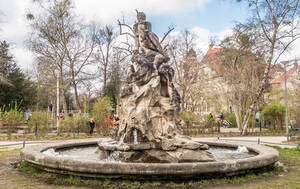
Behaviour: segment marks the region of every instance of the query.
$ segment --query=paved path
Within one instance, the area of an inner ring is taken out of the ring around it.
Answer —
[[[222,141],[226,141],[234,143],[244,142],[251,143],[256,143],[273,145],[288,148],[292,148],[297,147],[297,144],[290,144],[282,143],[287,140],[287,138],[282,136],[252,136],[250,137],[219,137],[219,139],[216,137],[209,137],[197,138],[193,138],[194,140],[199,141],[218,141],[218,140]]]
[[[0,141],[0,151],[4,151],[6,150],[19,148],[23,147],[23,141]],[[35,144],[46,143],[50,141],[26,141],[25,145],[28,146],[26,145],[31,145]]]
[[[252,137],[220,137],[219,139],[216,137],[209,137],[193,138],[194,140],[199,141],[216,141],[220,140],[221,141],[225,141],[235,143],[240,143],[238,142],[245,143],[243,142],[252,143],[258,143],[258,140],[260,144],[268,144],[282,147],[291,148],[297,147],[297,144],[286,144],[282,142],[286,141],[286,137],[280,136],[262,136],[258,137],[254,136]],[[23,147],[23,142],[21,141],[0,141],[0,150],[4,150],[18,148]],[[59,140],[55,141],[51,140],[53,141],[26,141],[26,146],[35,144],[40,143],[59,142],[63,141],[64,140]]]

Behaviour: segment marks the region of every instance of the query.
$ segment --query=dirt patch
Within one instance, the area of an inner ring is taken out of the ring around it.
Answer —
[[[46,189],[44,188],[51,189],[71,189],[80,188],[84,189],[87,187],[62,186],[51,184],[46,183],[31,176],[25,173],[20,172],[19,170],[15,168],[14,164],[20,160],[19,152],[18,151],[14,151],[1,156],[0,157],[0,189]]]

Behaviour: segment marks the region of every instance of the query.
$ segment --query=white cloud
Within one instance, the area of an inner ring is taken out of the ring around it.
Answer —
[[[78,15],[82,16],[87,20],[91,20],[105,24],[115,25],[118,18],[119,20],[123,15],[127,15],[125,17],[128,22],[133,22],[136,14],[135,9],[146,12],[149,15],[155,16],[176,15],[183,15],[190,12],[203,9],[211,0],[191,0],[187,1],[183,0],[127,0],[75,0],[75,10]],[[30,10],[36,11],[36,7],[32,2],[32,0],[0,0],[0,11],[5,15],[1,15],[0,34],[0,40],[6,39],[11,44],[12,50],[18,64],[24,69],[32,66],[33,59],[33,55],[26,50],[24,43],[29,33],[28,21],[26,19],[26,13]]]
[[[15,60],[21,67],[24,71],[32,71],[33,59],[34,56],[33,55],[31,51],[27,50],[24,48],[16,47],[11,49],[11,52],[14,56]]]
[[[204,53],[207,51],[210,43],[210,39],[212,38],[216,38],[217,40],[221,40],[225,38],[225,37],[230,35],[231,33],[232,35],[232,29],[227,29],[217,32],[212,32],[205,28],[197,27],[193,27],[190,31],[196,35],[196,44],[199,49]]]
[[[0,16],[2,22],[0,25],[1,30],[0,31],[0,40],[7,40],[10,44],[11,48],[11,52],[14,56],[16,61],[21,68],[24,69],[30,68],[32,66],[33,58],[32,54],[26,50],[23,43],[26,38],[28,34],[28,30],[26,18],[26,11],[32,6],[29,0],[0,0],[0,11],[4,14]]]
[[[119,20],[124,14],[126,18],[126,20],[133,21],[135,14],[135,9],[146,12],[147,15],[158,16],[185,14],[197,10],[202,10],[211,0],[157,0],[127,0],[129,1],[121,0],[101,0],[103,1],[95,0],[76,0],[75,2],[76,10],[78,14],[82,15],[91,20],[95,20],[104,24],[115,24],[118,18]]]

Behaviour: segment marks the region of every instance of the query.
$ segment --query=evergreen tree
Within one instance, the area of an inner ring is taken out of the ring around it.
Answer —
[[[5,41],[1,41],[0,44],[0,101],[0,107],[8,107],[8,105],[17,102],[24,109],[29,107],[35,104],[36,100],[36,87],[34,83],[27,78],[25,76],[17,65],[14,61],[13,56],[10,55],[9,50],[9,44]]]

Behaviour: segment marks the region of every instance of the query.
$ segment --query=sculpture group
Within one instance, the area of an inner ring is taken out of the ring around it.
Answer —
[[[118,151],[118,155],[121,161],[140,162],[179,162],[202,161],[214,161],[211,155],[204,150],[208,149],[208,145],[199,143],[192,140],[188,137],[182,135],[182,129],[177,121],[180,108],[180,97],[173,83],[174,71],[168,63],[170,59],[167,54],[165,49],[163,49],[157,35],[152,32],[150,22],[146,21],[146,15],[142,12],[137,12],[137,21],[133,27],[136,49],[132,55],[131,64],[128,69],[127,76],[127,82],[122,86],[118,111],[120,118],[119,127],[115,134],[114,139],[109,145],[99,143],[99,148],[104,159],[112,153]]]

